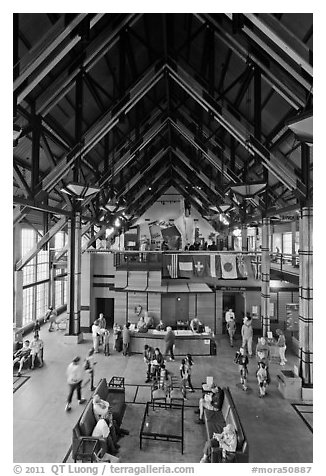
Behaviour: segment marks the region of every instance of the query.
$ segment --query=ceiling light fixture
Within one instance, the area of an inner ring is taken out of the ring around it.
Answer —
[[[76,199],[78,200],[82,200],[90,196],[99,192],[100,188],[97,187],[80,184],[80,183],[71,182],[61,188],[61,191],[72,196]]]
[[[266,186],[266,182],[253,182],[249,183],[241,183],[229,186],[232,191],[245,198],[248,199],[252,198],[259,193],[260,193],[265,190]]]

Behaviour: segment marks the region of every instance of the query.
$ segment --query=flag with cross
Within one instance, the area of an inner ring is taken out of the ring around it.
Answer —
[[[209,276],[210,274],[209,269],[209,256],[207,255],[199,255],[195,254],[197,255],[193,255],[193,262],[194,276],[196,277],[200,277]]]

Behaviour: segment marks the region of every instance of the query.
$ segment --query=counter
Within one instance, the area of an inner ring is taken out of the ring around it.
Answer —
[[[174,330],[176,337],[174,354],[177,356],[184,356],[189,353],[194,356],[215,355],[216,352],[215,341],[211,333],[194,334],[191,330]],[[158,347],[164,354],[165,346],[164,337],[167,331],[158,331],[149,329],[147,333],[131,332],[130,353],[143,353],[145,344],[154,347]]]

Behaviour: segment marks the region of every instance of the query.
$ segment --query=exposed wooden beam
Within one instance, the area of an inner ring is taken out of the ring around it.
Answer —
[[[21,270],[22,268],[32,260],[49,240],[66,225],[67,218],[63,217],[39,240],[35,246],[26,253],[20,261],[16,264],[15,269],[17,271]]]

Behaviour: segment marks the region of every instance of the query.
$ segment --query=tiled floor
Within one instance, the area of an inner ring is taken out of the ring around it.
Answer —
[[[13,416],[14,430],[13,461],[17,463],[22,462],[49,462],[58,463],[64,460],[71,444],[72,429],[83,409],[74,399],[71,413],[64,412],[67,389],[65,372],[68,364],[76,354],[84,358],[91,345],[91,336],[86,333],[84,342],[78,345],[68,344],[64,341],[63,331],[49,333],[46,328],[41,328],[41,335],[45,343],[45,364],[43,368],[32,371],[26,370],[23,374],[31,377],[13,395],[14,412]],[[246,394],[238,386],[238,367],[232,362],[236,348],[231,349],[225,336],[221,336],[217,342],[217,356],[197,357],[193,369],[193,383],[198,389],[207,375],[212,375],[219,386],[229,386],[249,443],[250,462],[301,463],[312,463],[312,432],[290,403],[296,403],[284,399],[277,388],[277,374],[281,367],[273,362],[270,366],[272,381],[265,399],[259,399],[255,375],[256,361],[252,359],[249,366],[249,390]],[[120,453],[123,462],[198,462],[204,440],[203,427],[194,424],[193,408],[188,408],[186,413],[185,432],[185,454],[181,457],[181,452],[169,443],[162,444],[158,457],[155,442],[147,442],[143,450],[139,452],[139,429],[145,403],[149,394],[149,389],[145,384],[145,366],[141,355],[125,357],[115,352],[108,357],[97,353],[97,364],[95,374],[95,384],[102,377],[109,379],[114,375],[124,376],[126,384],[126,400],[133,403],[128,404],[123,425],[131,430],[131,435],[122,440]],[[187,407],[196,407],[200,394],[199,390],[189,395]],[[180,358],[173,362],[168,362],[167,367],[178,375],[180,363]],[[83,388],[83,396],[89,398],[91,394],[89,381]],[[292,369],[296,359],[289,354],[286,369]]]

